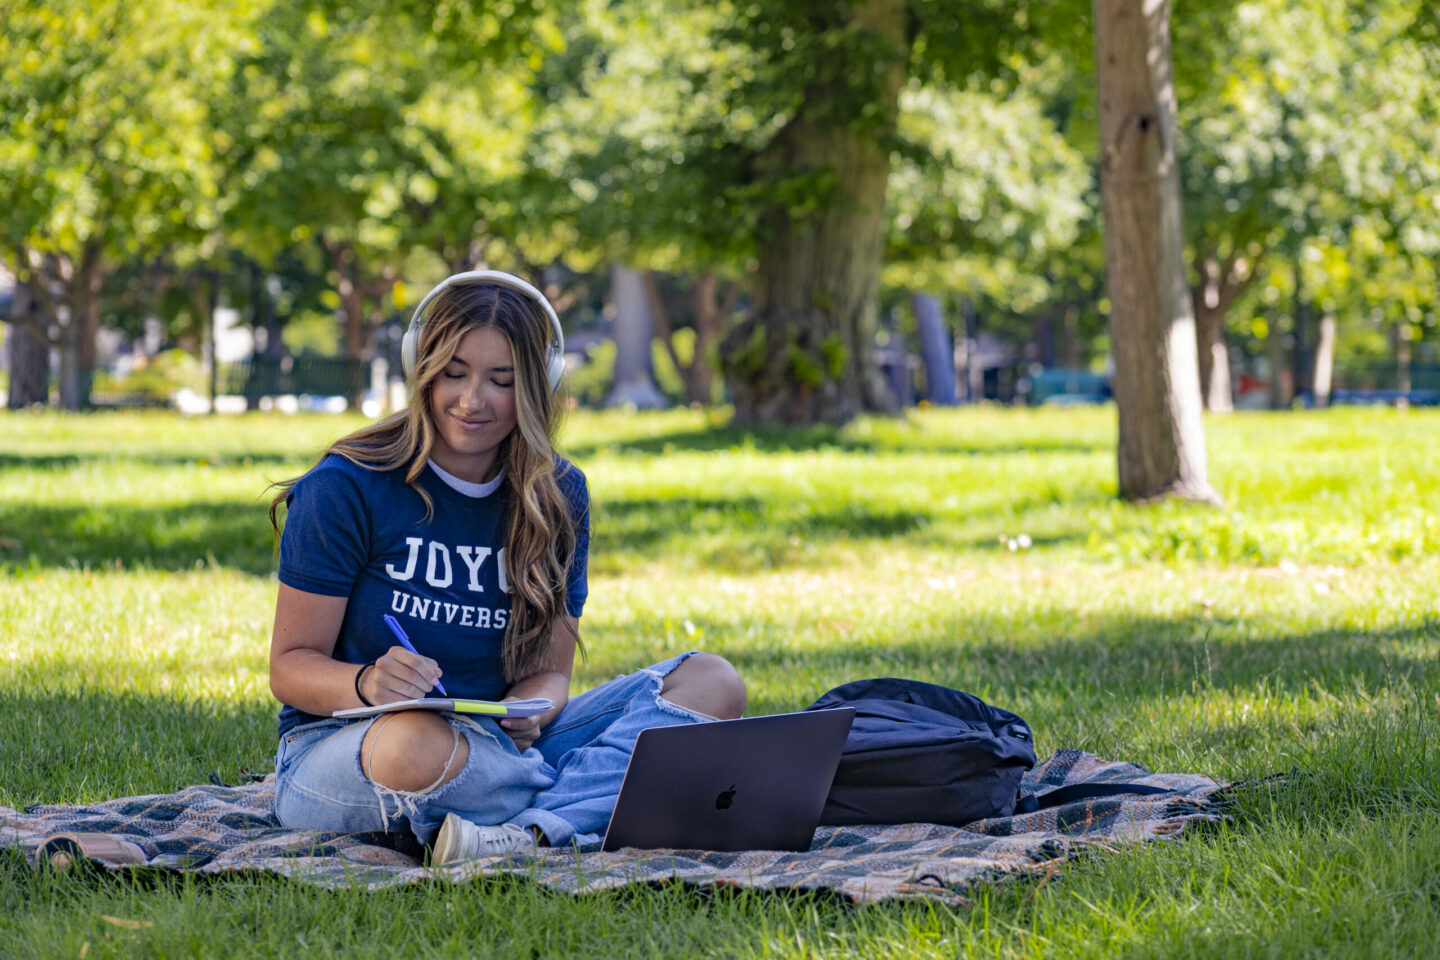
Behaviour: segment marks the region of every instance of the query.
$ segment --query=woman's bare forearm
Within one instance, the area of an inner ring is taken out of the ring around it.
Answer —
[[[301,647],[279,653],[272,657],[270,669],[272,693],[282,702],[307,713],[325,716],[338,710],[364,706],[355,692],[355,677],[361,665],[342,662],[315,650]]]

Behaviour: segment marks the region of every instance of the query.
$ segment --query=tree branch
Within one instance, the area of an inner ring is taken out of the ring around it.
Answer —
[[[1259,273],[1259,264],[1268,251],[1263,243],[1253,257],[1243,257],[1238,249],[1227,258],[1224,271],[1220,274],[1219,299],[1217,307],[1223,315],[1250,289]],[[1243,278],[1237,277],[1236,270],[1242,262],[1247,264],[1249,273]]]

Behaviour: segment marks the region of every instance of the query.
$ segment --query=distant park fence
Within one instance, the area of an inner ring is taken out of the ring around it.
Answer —
[[[221,363],[215,371],[213,389],[214,396],[228,398],[248,409],[268,408],[271,400],[283,397],[354,397],[364,393],[371,387],[371,363],[344,357],[310,356],[270,356],[258,355],[244,361]],[[184,384],[138,375],[100,385],[91,394],[92,405],[99,408],[161,406],[176,406],[177,392],[208,398],[212,387],[202,378]]]
[[[370,365],[366,362],[347,357],[291,356],[271,357],[257,356],[247,361],[222,364],[217,372],[216,394],[244,397],[249,400],[280,396],[334,396],[351,397],[365,391],[370,385]]]
[[[290,408],[292,398],[353,398],[365,394],[376,381],[371,363],[350,358],[307,355],[274,357],[258,355],[244,361],[222,363],[214,374],[214,396],[226,399],[217,409],[270,409],[278,398],[288,398],[281,408]],[[1407,404],[1413,406],[1440,406],[1440,363],[1399,364],[1385,361],[1336,367],[1330,401],[1335,404]],[[1111,398],[1108,376],[1090,371],[1053,368],[1028,372],[1021,393],[1030,404],[1103,403]],[[154,406],[185,408],[174,381],[133,376],[103,384],[92,392],[92,405],[101,408]],[[210,384],[197,379],[184,391],[209,403]],[[1304,392],[1298,399],[1303,405],[1313,404],[1313,396]]]
[[[1395,404],[1402,401],[1412,406],[1440,406],[1440,363],[1401,364],[1392,360],[1365,364],[1350,364],[1336,370],[1331,397],[1331,403],[1357,403]]]

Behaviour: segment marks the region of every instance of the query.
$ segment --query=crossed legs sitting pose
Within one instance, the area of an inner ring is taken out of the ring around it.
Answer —
[[[553,450],[564,349],[557,317],[541,293],[520,278],[488,270],[451,276],[420,301],[401,347],[413,399],[408,408],[336,441],[309,472],[280,484],[270,511],[280,544],[279,589],[270,658],[272,690],[280,701],[276,812],[286,826],[348,832],[407,826],[439,862],[597,838],[607,824],[636,737],[645,727],[739,717],[745,708],[745,683],[723,657],[692,651],[627,674],[570,699],[569,688],[588,588],[589,500],[585,475]],[[425,697],[434,691],[453,697],[491,700],[545,698],[554,704],[539,715],[501,720],[413,709],[348,720],[331,716],[337,711]],[[398,646],[387,618],[402,626],[406,641]]]

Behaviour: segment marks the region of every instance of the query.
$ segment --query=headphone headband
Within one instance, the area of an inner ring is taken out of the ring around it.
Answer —
[[[564,338],[558,315],[551,304],[537,288],[520,277],[502,271],[488,270],[476,270],[454,274],[444,279],[424,296],[415,309],[401,344],[402,366],[407,377],[412,376],[418,359],[418,345],[420,330],[426,321],[424,314],[426,307],[443,291],[453,286],[489,284],[509,289],[522,294],[540,306],[551,322],[554,335],[547,364],[547,379],[552,392],[557,390],[564,372]]]

